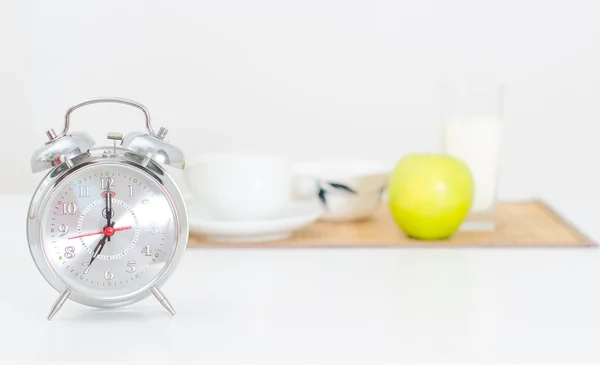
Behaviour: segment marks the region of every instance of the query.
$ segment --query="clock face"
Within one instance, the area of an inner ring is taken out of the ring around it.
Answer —
[[[123,163],[112,162],[85,166],[66,176],[55,188],[45,206],[40,225],[41,247],[46,260],[53,272],[62,279],[69,289],[84,297],[102,300],[110,300],[130,296],[148,289],[162,274],[172,259],[178,241],[179,223],[177,214],[169,194],[157,180],[142,170]]]

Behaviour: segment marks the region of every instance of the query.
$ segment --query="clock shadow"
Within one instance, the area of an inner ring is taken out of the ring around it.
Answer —
[[[157,357],[165,363],[169,362],[164,357],[172,353],[172,316],[164,310],[145,307],[131,308],[101,309],[83,308],[68,308],[72,311],[63,309],[50,322],[43,319],[47,324],[39,335],[34,356],[38,361],[81,363],[85,361],[133,363],[142,362],[151,362]],[[142,344],[154,351],[132,351],[130,347],[123,344],[135,346]]]
[[[108,323],[109,322],[116,322],[120,323],[127,322],[141,322],[170,320],[174,317],[163,309],[133,309],[125,308],[105,309],[95,308],[91,309],[85,308],[85,310],[70,313],[59,319],[58,316],[53,321],[57,320],[61,321],[94,322]]]

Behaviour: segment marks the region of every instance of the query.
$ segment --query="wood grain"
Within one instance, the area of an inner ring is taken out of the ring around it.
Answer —
[[[496,230],[489,232],[457,232],[451,239],[440,241],[421,241],[408,238],[398,227],[392,219],[387,204],[383,205],[372,220],[344,223],[318,222],[298,232],[288,239],[272,242],[235,244],[209,241],[200,236],[191,235],[188,247],[230,247],[257,248],[266,247],[293,248],[304,247],[308,248],[327,247],[596,247],[596,244],[562,218],[546,204],[540,201],[499,203],[495,213]]]

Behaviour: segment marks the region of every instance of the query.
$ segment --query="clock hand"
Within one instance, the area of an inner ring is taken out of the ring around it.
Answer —
[[[133,228],[132,226],[126,226],[124,227],[114,228],[108,229],[109,227],[105,228],[105,230],[97,232],[84,234],[76,236],[70,237],[67,239],[75,239],[90,236],[104,234],[110,237],[115,232],[129,230]]]
[[[84,270],[84,274],[87,274],[92,264],[98,255],[100,254],[104,247],[106,243],[107,238],[111,237],[105,234],[101,240],[98,243],[95,248],[93,252],[92,257],[85,271]],[[110,227],[109,225],[107,228],[112,228],[112,226],[113,224],[114,226],[114,221]]]
[[[84,274],[87,274],[89,272],[91,265],[94,261],[98,255],[102,250],[106,242],[107,236],[104,236],[99,242],[93,252],[92,257],[85,271],[84,270]]]
[[[110,191],[110,181],[108,178],[107,181],[106,198],[105,196],[106,204],[106,222],[107,220],[106,226],[107,228],[111,226],[112,212],[112,197]],[[108,239],[109,242],[111,239],[109,234]]]

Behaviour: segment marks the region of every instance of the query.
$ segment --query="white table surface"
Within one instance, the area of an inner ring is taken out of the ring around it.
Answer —
[[[3,223],[3,262],[0,269],[4,290],[0,298],[0,363],[37,363],[136,362],[236,364],[352,364],[458,362],[497,362],[522,363],[535,361],[572,363],[576,361],[600,362],[600,249],[232,249],[190,249],[172,279],[163,288],[178,313],[172,318],[153,297],[121,310],[97,310],[68,301],[52,321],[45,320],[47,313],[58,295],[39,274],[29,254],[24,230],[29,196],[0,196],[0,216]],[[596,241],[600,240],[600,226],[594,212],[600,201],[566,200],[551,203]]]

